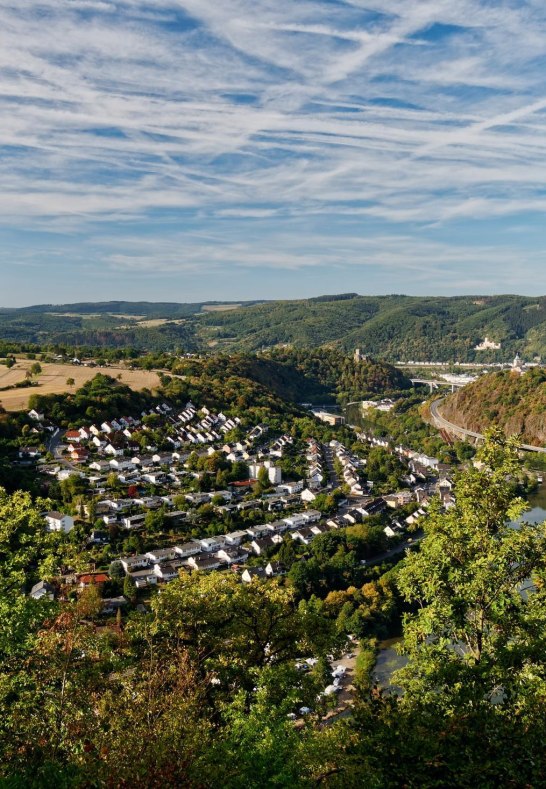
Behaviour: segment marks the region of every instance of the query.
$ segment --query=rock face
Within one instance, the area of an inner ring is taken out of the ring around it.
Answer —
[[[525,443],[538,446],[546,445],[546,368],[533,368],[521,375],[511,371],[503,371],[484,376],[448,397],[442,405],[441,412],[446,419],[467,429],[479,432],[494,424],[499,425],[507,435],[520,434]]]

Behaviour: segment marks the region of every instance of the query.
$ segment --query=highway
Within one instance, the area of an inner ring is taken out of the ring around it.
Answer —
[[[438,408],[445,398],[438,398],[431,403],[430,409],[432,417],[436,426],[445,430],[453,432],[459,435],[476,439],[484,439],[484,435],[480,433],[468,430],[446,420],[439,412]],[[546,448],[523,444],[521,444],[520,449],[533,452],[542,453],[546,453]]]

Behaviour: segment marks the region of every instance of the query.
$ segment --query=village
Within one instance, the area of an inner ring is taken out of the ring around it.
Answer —
[[[405,468],[400,489],[375,496],[373,479],[367,474],[366,461],[335,438],[324,444],[316,438],[294,439],[290,434],[272,435],[266,423],[241,428],[243,420],[188,403],[182,410],[164,402],[138,416],[122,415],[100,424],[83,425],[63,431],[34,409],[29,412],[33,433],[43,439],[43,448],[21,447],[18,463],[35,464],[37,473],[75,491],[72,501],[44,514],[47,531],[75,536],[79,528],[86,541],[81,560],[88,565],[80,571],[67,571],[56,586],[42,579],[30,592],[34,598],[66,595],[67,589],[94,586],[99,590],[112,588],[112,579],[124,580],[123,590],[149,591],[186,573],[223,570],[237,573],[242,583],[285,574],[286,568],[274,555],[286,539],[294,541],[300,561],[306,561],[305,549],[318,535],[350,527],[381,515],[385,552],[404,551],[414,539],[431,497],[439,494],[445,507],[453,504],[448,470],[435,459],[362,432],[354,433],[359,441],[392,453]],[[128,604],[127,595],[103,596],[103,614],[108,615]]]

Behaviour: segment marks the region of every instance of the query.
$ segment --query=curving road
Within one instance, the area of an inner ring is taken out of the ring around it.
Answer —
[[[46,450],[50,452],[58,463],[71,470],[80,474],[82,473],[80,468],[73,464],[62,456],[62,441],[66,431],[56,428],[55,432],[51,436],[46,443]]]
[[[477,439],[484,439],[484,435],[475,431],[471,431],[448,421],[440,414],[438,408],[445,398],[442,397],[435,400],[431,403],[430,409],[432,417],[436,426],[443,429],[454,432],[457,434]],[[546,448],[523,444],[521,444],[519,449],[540,453],[546,453]]]

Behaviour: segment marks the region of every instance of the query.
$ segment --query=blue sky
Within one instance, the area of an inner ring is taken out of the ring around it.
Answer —
[[[538,0],[156,0],[2,0],[0,14],[0,306],[119,299],[190,301],[212,299],[292,298],[347,291],[369,294],[546,293],[546,3]]]

